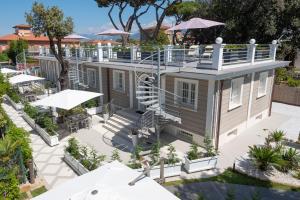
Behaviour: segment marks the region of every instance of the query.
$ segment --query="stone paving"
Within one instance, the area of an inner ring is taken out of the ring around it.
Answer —
[[[48,146],[40,136],[36,134],[30,126],[25,122],[21,116],[22,115],[11,106],[5,102],[1,105],[8,115],[16,125],[18,127],[23,128],[27,131],[30,132],[31,146],[33,150],[33,158],[38,170],[38,175],[45,180],[47,189],[50,189],[60,184],[77,176],[71,168],[62,160],[64,153],[64,148],[69,138],[67,137],[60,141],[59,145],[52,147]]]

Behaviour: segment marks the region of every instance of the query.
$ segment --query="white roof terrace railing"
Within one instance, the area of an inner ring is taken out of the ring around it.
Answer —
[[[193,45],[191,46],[167,45],[160,49],[160,61],[162,65],[178,67],[193,67],[217,70],[219,70],[262,62],[266,62],[275,61],[277,46],[277,40],[272,41],[272,44],[256,44],[254,39],[250,40],[249,44],[223,44],[223,39],[219,37],[216,39],[216,43],[211,45]],[[106,46],[102,46],[100,42],[96,46],[87,48],[83,47],[77,48],[69,48],[68,46],[64,46],[64,55],[66,59],[77,60],[87,62],[120,62],[152,64],[151,65],[157,64],[158,58],[157,51],[158,53],[158,48],[153,46],[128,46],[124,47],[120,46],[112,46],[109,44]],[[38,52],[33,53],[36,56],[54,56],[48,48],[40,47]]]

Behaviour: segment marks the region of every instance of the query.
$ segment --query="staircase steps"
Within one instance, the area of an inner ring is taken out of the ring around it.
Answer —
[[[140,100],[149,99],[159,98],[157,97],[159,96],[137,96],[136,98]]]
[[[148,106],[148,105],[152,105],[158,103],[158,99],[153,99],[155,100],[150,100],[142,102],[139,102],[142,104]]]
[[[158,92],[154,91],[136,91],[136,95],[137,93],[138,95],[141,94],[158,94]]]

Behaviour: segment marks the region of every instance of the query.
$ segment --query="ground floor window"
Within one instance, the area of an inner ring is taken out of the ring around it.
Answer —
[[[87,85],[92,88],[96,88],[96,70],[94,69],[87,69]]]
[[[124,71],[114,70],[113,71],[113,89],[117,91],[124,92],[125,92],[125,73]]]

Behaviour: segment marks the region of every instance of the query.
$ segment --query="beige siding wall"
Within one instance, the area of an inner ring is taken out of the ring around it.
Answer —
[[[208,81],[204,80],[198,80],[198,100],[197,111],[193,111],[186,109],[182,108],[178,110],[181,114],[182,124],[180,125],[175,125],[178,127],[195,134],[203,136],[205,135],[206,115],[207,103]],[[174,93],[175,82],[174,82],[176,77],[170,76],[166,76],[166,90],[171,92]]]
[[[273,86],[273,70],[269,70],[268,72],[267,89],[266,95],[261,97],[258,97],[259,78],[260,72],[256,73],[255,73],[253,89],[252,103],[250,116],[252,117],[255,116],[265,110],[269,108],[270,104],[270,100]]]
[[[129,71],[121,70],[117,70],[120,71],[124,71],[125,73],[125,92],[123,92],[115,91],[113,88],[113,69],[108,69],[109,71],[110,83],[110,91],[111,99],[114,99],[115,104],[120,106],[126,108],[130,107],[130,103],[129,84]]]
[[[222,95],[221,114],[220,121],[220,134],[223,134],[230,130],[236,126],[246,121],[247,119],[248,104],[249,102],[250,92],[251,74],[244,76],[244,81],[242,97],[242,105],[236,108],[229,110],[229,106],[231,87],[231,80],[224,80],[223,90]]]

